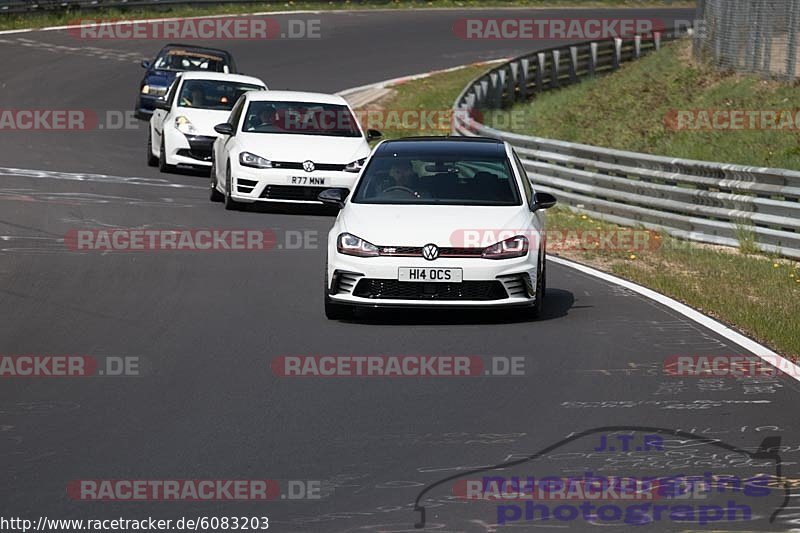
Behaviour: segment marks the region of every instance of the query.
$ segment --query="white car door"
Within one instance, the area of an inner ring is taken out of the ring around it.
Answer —
[[[243,94],[232,109],[229,117],[227,123],[233,125],[233,135],[226,135],[218,133],[218,137],[213,146],[214,169],[218,182],[224,190],[226,186],[226,167],[229,157],[231,147],[235,143],[235,139],[245,102],[245,97]]]
[[[156,108],[154,111],[150,121],[152,138],[152,145],[155,152],[160,154],[160,149],[164,126],[172,112]],[[175,101],[175,95],[180,84],[180,78],[177,78],[172,84],[166,93],[165,98],[170,108],[174,107]]]
[[[514,150],[512,148],[513,161],[521,180],[523,186],[524,206],[529,212],[528,223],[528,229],[532,232],[529,234],[538,236],[537,243],[531,242],[531,247],[538,247],[541,245],[542,233],[544,229],[543,218],[544,215],[542,211],[534,212],[530,210],[534,201],[533,197],[534,193],[531,183],[523,164]]]

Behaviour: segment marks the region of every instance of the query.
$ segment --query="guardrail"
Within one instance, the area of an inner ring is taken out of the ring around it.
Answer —
[[[617,150],[505,132],[482,124],[474,119],[476,109],[498,109],[534,96],[539,92],[576,82],[581,78],[617,69],[620,64],[660,47],[662,36],[656,34],[650,39],[636,38],[587,43],[550,49],[518,57],[495,67],[471,82],[460,94],[454,105],[453,134],[487,136],[507,141],[513,145],[537,190],[556,194],[560,201],[598,218],[622,225],[639,226],[666,232],[678,238],[719,245],[738,246],[743,238],[751,239],[763,251],[800,259],[800,172],[672,158]]]

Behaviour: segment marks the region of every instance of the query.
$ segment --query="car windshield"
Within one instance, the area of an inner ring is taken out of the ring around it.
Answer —
[[[244,92],[254,90],[264,90],[263,86],[226,81],[204,80],[186,80],[182,86],[178,103],[178,107],[188,107],[201,109],[229,111]]]
[[[184,50],[169,50],[158,56],[154,64],[153,68],[158,70],[181,71],[194,71],[225,72],[225,67],[227,63],[223,57],[214,55],[195,52],[191,52]]]
[[[475,158],[465,157],[427,155],[421,158],[397,156],[387,149],[385,154],[376,154],[370,161],[358,185],[352,201],[356,203],[377,204],[452,205],[495,206],[512,206],[521,204],[520,194],[510,166],[505,158],[481,156]]]
[[[349,108],[345,105],[320,103],[298,102],[256,101],[250,103],[245,118],[242,131],[254,133],[279,134],[293,134],[346,137],[358,137],[362,136],[356,120]]]

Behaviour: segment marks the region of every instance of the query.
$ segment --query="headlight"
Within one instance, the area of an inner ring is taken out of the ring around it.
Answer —
[[[167,91],[167,87],[160,87],[154,86],[144,85],[141,90],[141,94],[157,96],[161,96],[165,95]]]
[[[242,152],[239,157],[239,161],[242,166],[250,167],[255,168],[272,168],[272,164],[270,160],[267,159],[248,152]]]
[[[345,166],[344,171],[357,173],[361,171],[367,158],[366,157],[350,163]]]
[[[348,233],[343,233],[339,235],[337,242],[337,249],[341,254],[363,257],[374,257],[379,255],[378,247],[358,237]]]
[[[485,248],[482,255],[483,258],[492,259],[505,259],[525,256],[528,252],[529,246],[529,242],[527,238],[523,236],[516,236]]]
[[[182,133],[186,135],[197,135],[198,131],[186,116],[180,116],[175,119],[175,127]]]

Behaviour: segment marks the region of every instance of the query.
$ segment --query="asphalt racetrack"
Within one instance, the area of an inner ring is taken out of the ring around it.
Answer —
[[[145,165],[146,127],[74,132],[2,131],[0,139],[0,354],[73,354],[137,359],[141,376],[68,379],[2,379],[0,387],[0,514],[31,519],[266,517],[275,531],[415,531],[424,506],[426,529],[436,531],[492,531],[496,522],[523,528],[617,531],[623,527],[581,518],[525,521],[525,502],[471,502],[457,496],[458,477],[585,475],[650,476],[699,472],[748,478],[757,474],[782,476],[769,495],[733,498],[753,509],[751,521],[713,519],[685,524],[665,517],[645,525],[622,525],[644,531],[786,531],[800,527],[800,506],[788,486],[800,473],[800,432],[797,413],[798,382],[787,376],[746,380],[664,376],[664,361],[674,355],[746,355],[745,349],[661,304],[561,264],[549,263],[546,316],[535,322],[507,313],[393,311],[366,314],[347,322],[327,321],[323,313],[322,288],[326,236],[334,218],[319,210],[261,208],[232,213],[209,201],[206,174],[186,172],[163,174]],[[514,55],[555,43],[457,39],[450,27],[467,12],[431,10],[279,15],[321,19],[323,39],[209,42],[232,51],[242,71],[263,78],[271,88],[332,92],[390,78]],[[143,59],[150,59],[163,42],[110,40],[84,43],[64,31],[0,34],[0,109],[92,109],[99,113],[132,110]],[[439,355],[522,358],[524,375],[459,378],[288,378],[273,373],[273,358],[296,355]],[[103,228],[260,229],[274,231],[280,245],[266,252],[75,253],[64,243],[70,230]],[[67,489],[77,480],[275,480],[282,494],[271,501],[80,501]],[[618,17],[621,12],[547,10],[537,17]],[[690,19],[692,10],[636,10],[624,16]],[[621,434],[635,436],[631,451],[601,449]],[[661,435],[663,446],[641,447],[647,435]],[[721,496],[710,494],[707,501],[684,501],[689,506],[710,505]],[[508,10],[503,16],[531,16],[532,11]],[[756,453],[766,437],[773,446]]]

